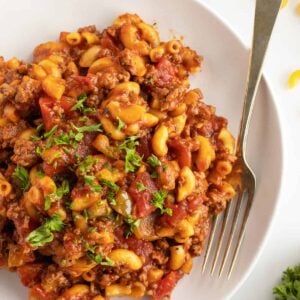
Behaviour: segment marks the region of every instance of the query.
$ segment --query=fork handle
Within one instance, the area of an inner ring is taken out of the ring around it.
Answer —
[[[252,45],[252,50],[250,56],[250,63],[248,71],[247,84],[241,122],[237,145],[237,155],[245,159],[246,142],[248,133],[249,123],[252,113],[257,90],[261,77],[262,67],[267,49],[274,26],[281,4],[281,0],[256,0],[256,4],[254,26]]]

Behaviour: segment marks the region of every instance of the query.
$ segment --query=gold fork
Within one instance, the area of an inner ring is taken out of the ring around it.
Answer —
[[[237,234],[237,241],[232,254],[227,275],[229,279],[240,250],[244,235],[247,221],[251,208],[255,191],[256,183],[255,175],[251,169],[246,159],[246,145],[249,123],[259,82],[261,78],[261,72],[263,63],[275,22],[280,8],[281,0],[256,0],[255,14],[252,47],[248,71],[247,84],[240,127],[237,144],[237,159],[234,168],[241,170],[241,185],[237,197],[234,209],[232,201],[229,202],[224,213],[219,216],[214,218],[204,257],[202,268],[202,272],[204,272],[209,261],[210,255],[213,255],[213,249],[212,245],[216,242],[216,247],[212,261],[211,269],[210,273],[213,274],[218,263],[222,248],[224,248],[223,258],[220,263],[219,275],[220,277],[226,265],[232,246],[234,234]],[[224,237],[226,231],[230,231],[226,243]],[[220,233],[217,235],[217,229],[219,223],[221,223]],[[230,213],[232,209],[233,218],[230,222]],[[240,216],[242,206],[244,213]],[[225,241],[225,249],[222,242]]]

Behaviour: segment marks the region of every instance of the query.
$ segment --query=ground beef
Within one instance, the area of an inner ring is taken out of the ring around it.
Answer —
[[[138,63],[137,65],[136,61],[136,53],[128,49],[125,49],[121,51],[119,55],[120,64],[128,71],[133,75],[136,75],[138,71],[137,70]]]
[[[27,140],[21,139],[20,140],[16,140],[14,147],[14,154],[11,158],[11,159],[15,164],[20,165],[26,167],[30,167],[37,163],[39,157],[35,151],[36,147],[35,142]]]
[[[17,88],[16,96],[15,97],[14,101],[18,110],[28,110],[29,107],[34,106],[39,95],[41,90],[41,85],[40,81],[31,78],[26,76],[27,77],[23,77],[23,79],[21,83]]]
[[[3,96],[3,101],[5,101],[11,99],[15,96],[16,92],[16,87],[13,86],[6,83],[3,83],[0,87],[0,94],[4,95]]]
[[[195,232],[194,236],[190,239],[192,244],[190,248],[190,253],[191,251],[192,256],[198,256],[202,253],[205,243],[207,237],[209,233],[210,225],[210,218],[207,214],[207,216],[203,216],[199,222],[194,228]]]
[[[69,285],[69,281],[68,280],[64,275],[62,271],[58,270],[58,268],[53,265],[50,265],[47,270],[45,274],[43,274],[42,281],[41,285],[46,292],[55,291],[53,292],[58,292],[58,289],[61,289],[68,286]]]
[[[112,89],[119,83],[126,81],[128,81],[130,77],[130,75],[129,73],[125,71],[119,72],[114,68],[107,68],[106,67],[105,72],[99,72],[97,73],[98,81],[98,86],[102,88]]]
[[[20,133],[28,127],[25,121],[23,120],[22,120],[17,123],[9,123],[2,127],[0,127],[0,147],[3,149],[10,146],[12,147],[16,141],[16,140]]]
[[[78,29],[78,32],[82,33],[83,32],[88,32],[92,33],[96,32],[96,26],[94,25],[87,25],[89,26],[82,27]]]
[[[224,194],[216,188],[212,187],[211,189],[210,187],[210,191],[208,194],[207,202],[205,203],[209,208],[210,212],[216,215],[225,210],[227,203],[227,201],[225,197],[224,199]]]
[[[99,107],[101,102],[104,97],[103,98],[103,93],[101,92],[100,91],[99,95],[92,95],[88,97],[86,101],[86,105],[91,108],[97,108]]]

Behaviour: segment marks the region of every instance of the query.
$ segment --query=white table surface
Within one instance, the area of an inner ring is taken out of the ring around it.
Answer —
[[[264,68],[264,72],[268,79],[274,92],[279,109],[284,141],[284,149],[285,173],[279,207],[265,247],[259,259],[250,276],[231,300],[273,300],[272,289],[279,281],[283,270],[288,266],[292,266],[300,262],[300,199],[298,191],[300,184],[300,161],[299,157],[300,145],[300,85],[292,90],[287,89],[287,80],[290,73],[296,69],[300,69],[300,16],[296,14],[295,7],[300,0],[290,0],[288,6],[281,11],[277,23]],[[234,29],[246,45],[250,46],[255,0],[198,0],[214,10]]]

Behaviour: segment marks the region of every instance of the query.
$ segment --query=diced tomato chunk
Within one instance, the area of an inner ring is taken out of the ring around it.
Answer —
[[[91,147],[90,147],[84,143],[86,143],[86,139],[84,138],[82,142],[78,145],[76,149],[74,149],[70,148],[70,152],[66,153],[65,151],[60,151],[61,147],[55,146],[53,147],[56,147],[58,151],[62,153],[61,157],[60,157],[56,159],[50,164],[45,160],[44,159],[43,166],[43,170],[45,174],[49,176],[53,176],[61,173],[67,170],[68,167],[73,165],[76,161],[76,156],[79,160],[85,157],[89,154],[91,154]]]
[[[57,117],[54,112],[53,109],[56,100],[52,98],[48,97],[43,97],[39,99],[39,103],[43,120],[43,123],[46,131],[48,131],[52,129],[52,127],[58,123]]]
[[[154,292],[153,297],[154,300],[163,300],[166,296],[170,296],[171,293],[175,287],[177,283],[182,276],[179,272],[171,271],[160,280],[156,289]]]
[[[45,265],[40,263],[29,263],[31,264],[26,264],[22,266],[17,269],[20,279],[23,285],[27,287],[30,287],[36,284]]]
[[[138,239],[133,236],[129,236],[125,241],[125,242],[128,246],[128,248],[136,253],[137,255],[142,256],[147,259],[153,251],[153,246],[151,242],[146,241]]]
[[[76,103],[77,102],[76,99],[68,97],[63,96],[59,101],[59,104],[64,111],[64,113],[68,115],[69,114],[72,112],[72,108]]]
[[[152,139],[150,134],[146,135],[139,139],[139,145],[137,147],[137,152],[145,159],[147,159],[152,153],[152,146],[151,139]]]
[[[45,174],[51,177],[52,177],[65,171],[66,170],[66,166],[62,165],[57,165],[57,166],[49,164],[48,163],[44,161],[43,164],[43,170]]]
[[[29,300],[50,300],[57,299],[57,295],[53,292],[48,292],[44,291],[41,285],[36,285],[31,288],[30,287],[29,294]]]
[[[174,152],[177,158],[177,160],[181,168],[182,168],[185,166],[186,166],[190,167],[191,165],[192,159],[191,152],[189,147],[184,140],[176,138],[171,140],[170,141],[169,139],[168,144],[173,152]]]
[[[176,76],[176,71],[175,67],[168,59],[163,57],[156,65],[156,71],[154,74],[154,76],[155,84],[160,87],[166,87],[173,82]]]
[[[205,197],[206,196],[197,195],[195,196],[189,197],[187,200],[188,212],[191,213],[195,212],[203,202]]]
[[[77,99],[80,95],[89,93],[90,92],[94,90],[97,85],[97,76],[93,74],[87,74],[86,76],[74,75],[70,77],[67,81],[65,94],[75,99]]]
[[[35,229],[37,226],[37,222],[30,218],[31,219],[28,219],[29,217],[22,218],[22,217],[15,215],[17,216],[12,218],[16,229],[16,231],[20,240],[20,242],[23,242],[31,231]]]
[[[165,214],[161,217],[161,222],[166,225],[173,226],[173,227],[177,226],[179,222],[186,218],[187,214],[187,208],[186,201],[183,201],[178,204],[174,204],[169,207],[172,209],[172,216]]]
[[[150,214],[156,209],[152,204],[152,197],[153,193],[157,191],[157,188],[155,184],[148,173],[146,172],[142,172],[144,173],[138,173],[135,179],[131,184],[128,190],[128,192],[130,196],[134,203],[133,214],[138,218],[142,218],[146,217]],[[139,191],[137,186],[138,182],[144,185],[146,189],[142,191]]]

